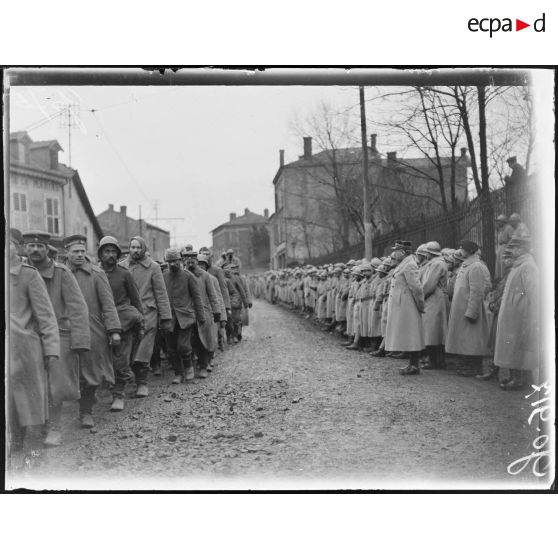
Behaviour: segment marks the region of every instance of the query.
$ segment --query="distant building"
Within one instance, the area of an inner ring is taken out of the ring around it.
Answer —
[[[270,246],[272,268],[278,268],[299,264],[350,247],[364,238],[362,188],[362,151],[360,147],[328,149],[312,154],[312,138],[306,137],[304,141],[304,154],[296,161],[284,164],[284,151],[280,150],[280,166],[273,180],[275,191],[275,211],[270,220]],[[372,134],[368,151],[368,172],[371,189],[371,208],[373,235],[378,235],[403,227],[411,220],[440,213],[443,209],[461,205],[467,199],[467,167],[471,165],[465,148],[453,157],[441,157],[439,168],[428,158],[397,158],[396,152],[389,152],[383,159],[376,147],[376,135]]]
[[[236,213],[230,213],[229,221],[220,225],[211,231],[213,242],[213,251],[215,258],[219,258],[221,254],[229,249],[235,250],[236,256],[240,258],[243,272],[257,271],[268,269],[270,256],[269,247],[269,210],[264,208],[264,216],[252,212],[246,208],[243,215],[237,217]]]
[[[113,204],[109,204],[108,209],[96,216],[106,235],[112,236],[116,238],[124,252],[128,251],[130,240],[133,236],[140,236],[145,239],[151,257],[157,260],[163,260],[165,249],[170,246],[170,234],[169,232],[143,220],[137,220],[127,216],[127,206],[120,206],[120,211],[115,211]]]
[[[62,149],[57,140],[41,141],[33,141],[25,130],[10,134],[9,153],[10,157],[9,182],[9,226],[17,228],[24,232],[30,230],[41,230],[51,233],[51,244],[61,249],[63,237],[75,234],[84,234],[87,238],[87,251],[91,254],[95,254],[97,244],[104,233],[95,216],[80,177],[78,171],[58,162],[58,154]]]

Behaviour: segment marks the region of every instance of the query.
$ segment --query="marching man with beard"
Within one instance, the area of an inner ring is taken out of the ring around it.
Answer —
[[[192,273],[183,269],[179,250],[170,247],[165,253],[165,260],[168,264],[168,270],[164,272],[163,276],[172,312],[172,318],[170,331],[166,333],[166,341],[169,360],[175,372],[175,377],[172,383],[177,384],[195,379],[194,371],[192,363],[192,337],[194,326],[198,323],[203,326],[206,320],[200,292],[200,287],[196,278]]]
[[[113,399],[111,411],[115,412],[124,410],[125,389],[128,382],[134,378],[131,370],[132,354],[137,343],[144,335],[143,307],[140,299],[138,290],[129,271],[117,263],[122,253],[117,240],[113,237],[107,235],[99,242],[98,255],[102,268],[106,273],[113,295],[121,326],[121,343],[113,346],[113,364],[115,375],[115,385],[113,391]]]
[[[48,256],[50,235],[44,232],[29,232],[22,235],[29,263],[37,269],[45,283],[56,317],[60,339],[60,358],[52,363],[48,377],[49,409],[48,430],[44,443],[48,447],[61,445],[62,440],[61,431],[59,427],[63,401],[80,400],[78,354],[89,351],[91,343],[87,304],[72,272],[64,265],[54,261]]]
[[[102,269],[86,260],[85,253],[86,236],[80,235],[74,235],[64,239],[64,245],[67,251],[68,266],[73,273],[82,292],[88,307],[91,342],[91,350],[80,355],[80,382],[81,386],[80,411],[80,421],[83,428],[94,428],[93,410],[96,388],[105,380],[114,385],[114,373],[111,356],[111,346],[119,345],[121,328],[111,289],[106,276]]]
[[[139,291],[140,298],[144,308],[145,334],[139,342],[134,358],[132,369],[135,374],[137,387],[136,397],[145,397],[149,394],[147,383],[158,325],[165,334],[172,330],[172,316],[164,280],[160,266],[146,254],[147,248],[146,242],[142,237],[136,236],[131,239],[128,258],[119,263],[125,268],[129,270]]]

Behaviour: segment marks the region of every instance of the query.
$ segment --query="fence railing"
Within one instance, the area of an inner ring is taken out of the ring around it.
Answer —
[[[480,199],[476,198],[459,209],[455,211],[431,217],[426,217],[412,223],[407,226],[373,238],[373,255],[377,257],[387,255],[396,240],[402,239],[411,241],[414,247],[432,240],[438,241],[442,247],[457,247],[460,241],[465,238],[475,241],[482,249],[483,241],[483,212],[491,209],[494,218],[500,214],[504,214],[509,217],[512,213],[519,213],[529,228],[532,235],[536,235],[537,223],[535,212],[535,204],[531,190],[533,185],[517,187],[506,186],[490,193],[491,204],[481,203]],[[313,259],[309,262],[315,265],[322,265],[328,263],[345,262],[351,259],[361,259],[364,254],[364,240],[344,249]],[[492,263],[492,255],[486,254],[488,260]]]

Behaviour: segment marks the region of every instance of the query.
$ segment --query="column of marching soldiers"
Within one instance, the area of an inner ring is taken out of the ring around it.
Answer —
[[[421,369],[447,369],[446,354],[451,355],[460,375],[486,380],[497,378],[503,390],[522,390],[539,364],[539,286],[538,269],[531,252],[531,242],[528,229],[518,214],[512,214],[508,220],[504,214],[497,218],[497,245],[494,285],[488,268],[481,258],[480,246],[470,240],[463,240],[458,249],[442,248],[438,242],[430,241],[413,250],[410,241],[396,241],[390,256],[317,267],[310,265],[249,276],[249,283],[255,297],[296,309],[331,333],[337,332],[346,337],[345,349],[366,351],[374,357],[408,358],[408,365],[399,370],[402,375],[417,375]],[[488,367],[483,368],[484,357],[493,357]]]
[[[57,250],[49,244],[50,234],[39,231],[22,232],[10,228],[9,280],[10,298],[9,352],[10,356],[7,380],[7,437],[9,454],[16,457],[24,447],[57,446],[62,443],[60,423],[63,402],[78,401],[80,427],[93,429],[96,392],[103,383],[112,389],[111,412],[123,411],[127,392],[135,388],[135,398],[148,397],[148,374],[161,375],[161,349],[174,372],[173,384],[206,378],[213,368],[215,351],[240,342],[252,303],[245,276],[240,275],[240,262],[231,249],[215,263],[207,247],[195,252],[190,244],[182,250],[168,248],[163,263],[150,258],[144,239],[138,236],[131,239],[126,257],[122,258],[122,250],[115,238],[108,236],[99,241],[97,264],[86,254],[86,236],[74,235],[64,239],[64,258],[56,255]]]

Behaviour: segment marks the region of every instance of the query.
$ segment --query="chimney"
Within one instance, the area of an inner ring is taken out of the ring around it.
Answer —
[[[269,211],[266,207],[266,209],[264,209],[264,216],[267,220],[269,217]]]
[[[466,156],[467,158],[467,150],[468,152],[467,148],[463,147],[461,149],[461,157],[465,158]]]
[[[245,216],[248,216],[249,214],[249,209],[247,208],[245,208],[244,213]]]
[[[127,206],[120,206],[120,211],[121,215],[125,217],[127,212]]]
[[[281,169],[284,165],[284,157],[285,151],[286,150],[282,149],[280,151],[279,149],[280,159],[280,167]]]
[[[303,156],[305,160],[307,160],[311,159],[312,155],[312,137],[305,137],[303,138],[304,144],[304,154]]]
[[[397,153],[396,151],[395,151],[391,152],[388,152],[387,155],[387,159],[388,165],[396,164],[395,163],[397,159],[396,157]]]
[[[113,212],[114,210],[114,204],[109,204],[108,209],[109,207],[109,211]]]
[[[371,134],[370,137],[370,145],[371,149],[373,152],[377,152],[376,142],[377,136],[377,134]]]
[[[230,221],[232,221],[236,219],[236,213],[230,213]]]

